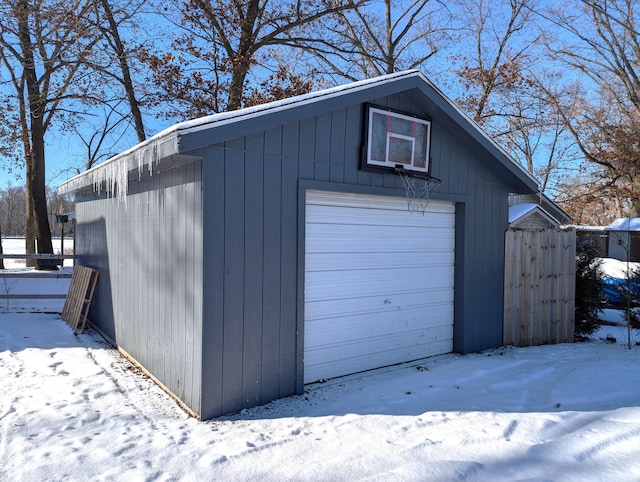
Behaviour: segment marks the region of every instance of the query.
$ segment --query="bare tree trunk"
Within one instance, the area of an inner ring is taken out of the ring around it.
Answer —
[[[393,74],[395,70],[395,49],[393,37],[393,28],[391,6],[391,0],[385,0],[385,15],[386,37],[385,67],[386,67],[385,74]]]
[[[0,258],[0,269],[5,269],[4,263],[4,259],[2,258]],[[3,254],[3,251],[1,237],[1,229],[0,231],[0,254]]]
[[[234,57],[232,49],[228,48],[227,50],[234,63],[234,68],[231,79],[229,90],[229,97],[227,107],[228,111],[236,110],[242,107],[245,80],[250,68],[250,64],[254,54],[255,44],[255,38],[254,29],[260,9],[260,2],[257,0],[250,0],[247,5],[247,9],[244,15],[241,19],[240,28],[241,30],[240,39],[237,52]]]
[[[36,244],[37,228],[35,222],[35,216],[33,206],[33,200],[29,193],[31,193],[33,189],[32,177],[30,174],[31,165],[27,162],[27,169],[25,185],[25,211],[26,216],[25,231],[25,247],[27,255],[36,253]],[[27,260],[26,265],[29,267],[35,266],[35,260]],[[27,153],[30,151],[25,148],[25,152]]]
[[[45,107],[39,88],[30,30],[27,14],[18,16],[19,38],[22,53],[25,59],[23,73],[27,88],[30,120],[30,134],[31,148],[30,152],[25,152],[26,160],[27,233],[28,237],[27,249],[31,248],[29,237],[36,235],[38,253],[53,253],[53,249],[46,206],[45,183],[45,151],[44,136],[45,130],[43,122],[45,111]],[[28,12],[29,6],[25,0],[20,0],[22,12]],[[46,263],[36,263],[36,266],[46,268]]]
[[[32,155],[30,161],[31,165],[32,191],[30,195],[32,202],[37,239],[37,249],[38,253],[53,253],[53,247],[47,209],[47,202],[45,192],[46,185],[45,178],[44,137],[44,131],[41,125],[36,128],[32,125]],[[37,267],[44,268],[48,267],[49,263],[45,263],[38,261]]]
[[[133,119],[138,141],[140,142],[144,141],[146,137],[143,120],[138,101],[136,98],[128,61],[123,42],[119,34],[118,26],[114,19],[113,12],[108,0],[101,0],[102,5],[108,22],[111,36],[113,41],[113,45],[122,73],[122,81],[127,97]]]
[[[244,87],[244,81],[246,77],[247,69],[240,70],[239,66],[233,73],[232,76],[229,89],[229,96],[226,110],[231,111],[240,109],[242,106]]]

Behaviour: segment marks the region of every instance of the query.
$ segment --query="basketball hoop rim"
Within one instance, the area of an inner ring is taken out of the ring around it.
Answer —
[[[430,174],[423,172],[410,170],[406,169],[402,164],[396,164],[395,168],[394,168],[397,174],[402,175],[409,176],[417,178],[437,184],[441,184],[442,182],[440,179],[430,175]]]

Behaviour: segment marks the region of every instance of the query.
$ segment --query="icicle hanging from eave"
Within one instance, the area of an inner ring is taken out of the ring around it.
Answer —
[[[104,192],[110,197],[122,203],[126,206],[129,180],[129,173],[137,173],[139,181],[142,177],[146,167],[152,176],[154,167],[158,165],[161,160],[176,153],[178,148],[178,142],[176,134],[161,138],[152,138],[145,142],[114,157],[65,183],[65,191],[72,191],[80,190],[86,186],[92,186],[94,192],[100,194]]]

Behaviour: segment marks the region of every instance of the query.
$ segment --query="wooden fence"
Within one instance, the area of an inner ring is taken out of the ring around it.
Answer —
[[[576,236],[575,230],[552,230],[538,231],[508,230],[506,234],[505,253],[504,325],[503,340],[504,345],[525,346],[572,342],[574,337],[575,271]]]

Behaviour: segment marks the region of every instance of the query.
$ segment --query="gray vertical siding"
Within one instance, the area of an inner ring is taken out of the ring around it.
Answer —
[[[442,177],[448,180],[438,192],[454,194],[458,200],[456,222],[456,254],[455,261],[456,277],[454,333],[454,351],[465,354],[502,345],[502,315],[504,268],[504,234],[508,226],[508,186],[461,145],[447,142],[448,147],[440,152],[449,152],[451,156],[438,161],[434,159],[435,164],[447,159],[448,173]]]
[[[280,324],[282,317],[281,311],[283,306],[281,281],[283,272],[282,259],[282,213],[283,203],[282,180],[288,166],[281,159],[279,149],[282,143],[282,129],[272,129],[265,132],[264,145],[269,147],[270,152],[265,152],[263,167],[259,172],[263,173],[262,184],[258,190],[263,199],[256,199],[258,204],[254,212],[263,218],[261,223],[263,244],[257,248],[257,253],[265,258],[260,280],[262,289],[259,294],[260,306],[260,323],[256,330],[265,349],[260,351],[259,372],[260,383],[256,387],[259,391],[259,400],[270,400],[278,397],[280,388],[280,354],[283,349],[280,336],[281,330]]]
[[[86,196],[79,198],[76,206],[78,219],[76,252],[80,263],[101,270],[96,297],[91,307],[90,318],[110,338],[131,355],[196,412],[200,409],[202,317],[202,254],[201,169],[199,162],[145,177],[139,182],[131,182],[126,205],[113,198]]]
[[[204,310],[205,329],[202,418],[208,418],[270,401],[297,391],[297,336],[296,332],[297,294],[296,290],[297,268],[297,219],[298,125],[275,128],[258,134],[236,139],[210,149],[204,161],[204,192],[205,298],[214,305]]]
[[[303,356],[302,345],[303,341],[301,328],[297,326],[298,308],[302,302],[299,298],[298,286],[295,281],[299,279],[300,257],[304,254],[298,252],[299,232],[297,220],[300,207],[298,203],[298,181],[303,163],[298,159],[308,154],[304,144],[301,140],[301,132],[298,124],[284,126],[280,129],[282,133],[282,150],[280,159],[282,164],[281,203],[281,236],[280,245],[273,246],[272,251],[265,251],[267,256],[280,254],[281,264],[280,280],[273,280],[280,285],[280,317],[279,326],[280,348],[278,359],[279,368],[278,389],[279,394],[300,393],[302,389],[300,382]]]
[[[201,416],[205,419],[216,416],[223,411],[223,369],[225,282],[225,244],[227,237],[224,230],[226,202],[224,197],[226,174],[223,155],[209,155],[207,162],[202,162],[203,226],[203,296],[206,302],[203,312],[202,341],[203,346],[202,357],[202,401]]]

